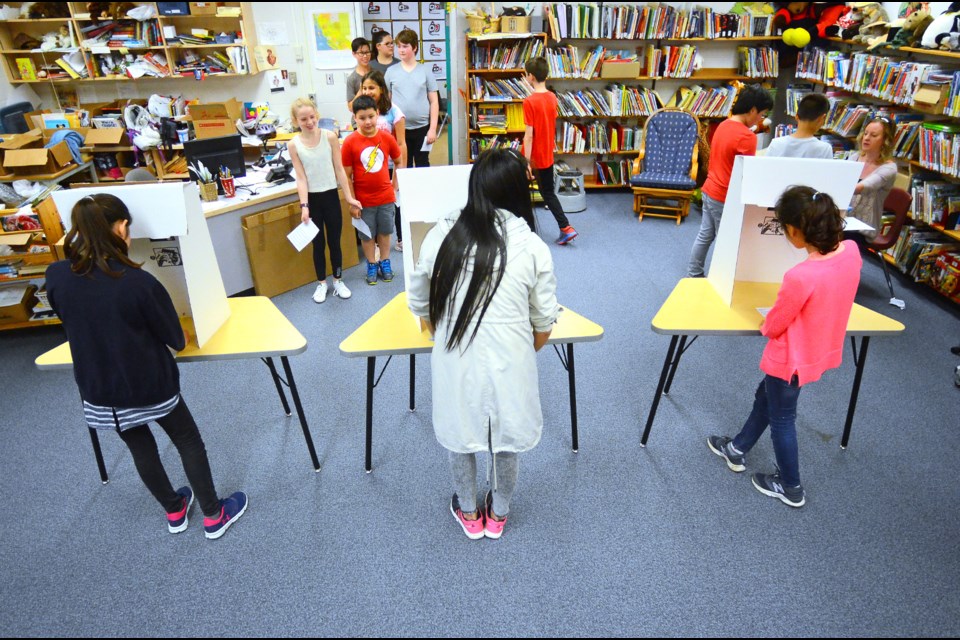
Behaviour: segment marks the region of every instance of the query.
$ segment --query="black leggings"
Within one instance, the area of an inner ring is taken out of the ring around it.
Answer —
[[[342,278],[342,252],[340,244],[342,229],[342,217],[339,197],[337,189],[333,189],[326,191],[308,193],[309,215],[320,231],[312,242],[314,263],[318,281],[324,281],[326,277],[325,245],[329,245],[330,253],[330,260],[334,277],[338,279]]]
[[[569,222],[565,214],[557,196],[554,191],[554,172],[552,164],[550,167],[543,169],[535,169],[535,174],[540,193],[546,205],[553,215],[558,225],[561,230],[569,226]]]
[[[420,151],[423,145],[430,127],[428,126],[413,129],[409,128],[405,128],[405,140],[407,148],[407,168],[415,168],[429,167],[429,152]]]
[[[182,398],[171,413],[156,421],[169,437],[179,452],[185,473],[205,516],[214,518],[220,514],[221,506],[214,485],[204,444],[196,424]],[[137,471],[146,486],[167,513],[175,513],[183,507],[181,496],[173,489],[159,456],[157,444],[149,427],[145,424],[118,432],[121,438],[131,451]]]

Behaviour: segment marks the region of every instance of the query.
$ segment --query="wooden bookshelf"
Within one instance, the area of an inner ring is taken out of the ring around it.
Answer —
[[[37,327],[61,325],[60,319],[55,317],[39,320],[34,320],[16,323],[0,323],[0,331],[25,329]]]

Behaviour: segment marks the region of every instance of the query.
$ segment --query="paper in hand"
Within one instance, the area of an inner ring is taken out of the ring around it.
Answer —
[[[772,307],[758,307],[757,310],[764,318],[766,317],[771,308]]]
[[[307,223],[302,223],[289,233],[287,238],[298,252],[302,251],[319,233],[319,230],[311,218]]]
[[[352,224],[361,234],[365,235],[368,239],[373,239],[373,235],[369,227],[365,221],[361,218],[352,218]]]

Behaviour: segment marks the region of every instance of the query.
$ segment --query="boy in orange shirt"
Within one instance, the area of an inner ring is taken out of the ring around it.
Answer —
[[[557,245],[566,245],[578,235],[577,231],[571,226],[554,191],[554,152],[558,103],[554,94],[547,89],[544,83],[548,75],[548,63],[544,57],[533,57],[525,63],[525,78],[534,88],[534,93],[523,101],[523,113],[526,126],[523,144],[524,154],[529,163],[531,180],[535,176],[544,202],[555,218],[560,229],[560,235],[556,241]]]

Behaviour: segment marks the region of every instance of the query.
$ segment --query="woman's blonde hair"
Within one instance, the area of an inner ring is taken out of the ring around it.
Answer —
[[[314,109],[315,113],[319,114],[317,107],[313,100],[309,99],[310,98],[299,97],[291,104],[291,112],[292,124],[296,127],[297,115],[298,110],[304,107],[310,107]]]
[[[880,163],[886,163],[892,159],[894,143],[894,129],[888,118],[881,116],[876,116],[869,119],[862,128],[857,138],[857,142],[858,150],[862,145],[862,140],[866,130],[869,125],[876,123],[881,126],[883,133],[883,139],[880,151],[880,155],[879,159]]]

